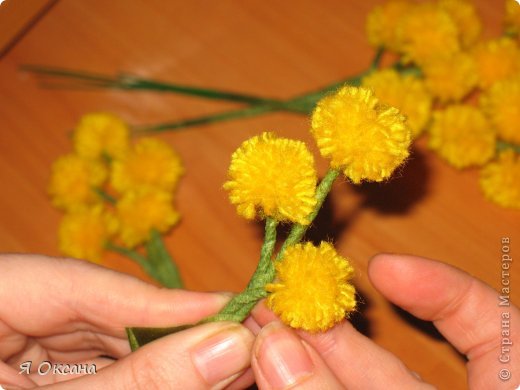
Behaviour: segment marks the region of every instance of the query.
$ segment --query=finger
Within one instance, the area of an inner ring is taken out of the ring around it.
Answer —
[[[238,390],[247,389],[255,383],[255,379],[254,374],[251,368],[249,368],[244,372],[228,386],[227,385],[226,390]]]
[[[23,388],[35,388],[35,382],[34,382],[26,376],[20,375],[18,370],[0,361],[0,386],[6,386],[4,387],[13,386]]]
[[[326,364],[343,385],[349,389],[383,388],[418,389],[432,387],[424,383],[413,373],[393,354],[382,348],[366,337],[355,330],[349,322],[344,321],[324,333],[310,334],[299,330],[297,334],[317,351]],[[260,325],[277,320],[275,315],[263,305],[258,304],[253,311],[252,315]]]
[[[256,339],[253,351],[252,366],[258,387],[263,390],[295,388],[293,389],[343,389],[342,385],[313,349],[303,341],[289,328],[278,322],[271,322],[262,329]]]
[[[499,360],[501,354],[502,330],[507,330],[507,340],[514,345],[519,343],[518,337],[520,320],[519,310],[512,305],[505,308],[498,305],[500,301],[497,292],[490,287],[457,268],[435,261],[412,256],[385,255],[377,255],[369,264],[369,276],[376,288],[391,301],[421,319],[432,321],[439,331],[462,353],[468,357],[469,384],[471,388],[499,388],[500,382],[498,376],[501,368],[510,368],[511,374],[516,375],[517,383],[520,376],[520,367],[504,366]],[[520,361],[520,348],[512,348],[508,358],[512,361]],[[503,319],[503,313],[507,313],[507,328],[501,329]]]
[[[74,332],[38,338],[39,345],[53,355],[53,360],[64,361],[72,361],[87,358],[87,356],[80,356],[90,351],[91,353],[102,352],[110,356],[118,358],[127,354],[129,345],[128,340],[113,336],[102,334],[88,330],[76,330]],[[79,354],[73,357],[74,353]],[[70,358],[66,357],[70,355]]]
[[[235,380],[250,366],[251,352],[254,338],[250,331],[240,324],[224,322],[201,325],[163,338],[146,345],[135,352],[100,371],[95,375],[89,375],[57,385],[52,389],[77,389],[108,388],[115,390],[133,388],[160,389],[168,388],[191,389],[219,389],[223,388]]]
[[[0,309],[0,316],[8,325],[22,333],[40,336],[83,329],[82,324],[89,324],[89,329],[124,338],[124,326],[172,326],[195,322],[219,310],[228,298],[219,294],[214,294],[162,289],[141,281],[134,277],[103,268],[84,261],[52,258],[34,255],[1,255],[0,260],[2,264],[2,275],[0,275],[0,301],[4,302]],[[12,299],[13,292],[25,299]]]

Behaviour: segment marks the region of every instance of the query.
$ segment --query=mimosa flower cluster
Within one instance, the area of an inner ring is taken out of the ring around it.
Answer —
[[[256,273],[245,292],[235,297],[221,315],[230,314],[241,309],[233,302],[254,302],[267,294],[267,304],[287,325],[312,332],[325,331],[341,320],[356,307],[355,289],[351,283],[354,271],[350,261],[337,253],[332,244],[323,241],[318,247],[309,242],[299,243],[306,229],[316,215],[335,178],[341,173],[353,183],[385,180],[408,158],[411,139],[411,132],[399,110],[380,102],[371,90],[361,87],[345,86],[319,102],[311,117],[311,132],[322,156],[330,160],[330,169],[319,185],[312,155],[304,142],[277,137],[274,133],[264,133],[245,141],[232,156],[228,180],[223,187],[229,191],[231,202],[237,206],[237,213],[248,219],[266,219],[266,237],[271,237],[271,244],[266,239],[259,268],[262,272]],[[273,257],[275,229],[278,222],[293,224],[293,229],[277,256]],[[265,280],[265,272],[274,267],[273,280]]]
[[[59,229],[59,247],[64,255],[99,262],[108,243],[112,243],[130,249],[145,243],[149,238],[152,230],[163,233],[169,230],[180,218],[173,204],[175,191],[180,177],[183,173],[183,167],[179,157],[169,145],[156,138],[141,138],[133,145],[130,140],[129,129],[123,121],[114,115],[106,113],[93,113],[82,117],[73,133],[73,152],[57,159],[53,165],[48,191],[54,205],[65,213]]]
[[[473,3],[468,0],[445,0],[416,2],[405,0],[392,0],[373,9],[367,19],[366,29],[369,42],[377,48],[395,53],[401,57],[401,67],[398,72],[395,67],[372,72],[362,80],[363,85],[372,89],[382,99],[401,110],[408,119],[414,138],[426,131],[429,137],[429,147],[448,163],[457,168],[482,167],[480,183],[483,191],[489,199],[504,207],[520,208],[520,181],[510,182],[509,178],[518,176],[519,164],[505,163],[517,159],[520,148],[520,52],[518,36],[520,29],[520,5],[514,0],[506,0],[505,5],[504,35],[490,39],[481,39],[482,24]],[[502,149],[507,149],[507,158],[500,157]],[[502,169],[488,169],[487,164]]]

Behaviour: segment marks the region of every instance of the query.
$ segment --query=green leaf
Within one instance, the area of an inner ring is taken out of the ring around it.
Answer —
[[[130,343],[131,351],[134,351],[146,344],[147,344],[157,339],[195,326],[196,325],[183,325],[183,326],[163,328],[150,328],[138,327],[126,328],[126,331],[129,342]]]
[[[154,270],[154,276],[164,287],[171,288],[182,288],[183,284],[181,278],[178,268],[172,259],[163,241],[161,234],[153,228],[150,234],[150,238],[146,244],[147,257]]]

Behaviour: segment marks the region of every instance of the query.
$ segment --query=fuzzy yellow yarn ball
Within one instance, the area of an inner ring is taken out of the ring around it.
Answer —
[[[333,246],[323,241],[318,248],[311,243],[299,244],[287,248],[282,259],[275,265],[278,279],[273,283],[266,285],[266,289],[270,294],[267,299],[267,306],[280,317],[283,322],[292,327],[302,329],[311,332],[325,331],[344,319],[346,315],[356,307],[355,288],[349,282],[354,273],[354,269],[348,260],[338,255]]]
[[[342,170],[347,177],[355,183],[363,181],[382,181],[388,178],[398,166],[402,164],[409,155],[409,148],[411,141],[411,133],[409,128],[405,123],[405,118],[396,108],[383,105],[370,89],[360,87],[344,86],[335,93],[328,96],[319,101],[311,117],[311,132],[316,141],[322,156],[331,160],[331,166]]]
[[[278,137],[273,133],[267,132],[247,140],[233,153],[229,170],[229,180],[224,184],[224,188],[229,191],[229,197],[232,204],[236,205],[238,214],[248,219],[271,217],[279,221],[288,221],[295,222],[305,225],[309,224],[308,216],[313,210],[316,203],[315,195],[317,179],[313,156],[303,142]]]

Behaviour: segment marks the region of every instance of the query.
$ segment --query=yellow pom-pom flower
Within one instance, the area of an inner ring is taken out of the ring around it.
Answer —
[[[130,151],[121,159],[114,160],[112,167],[111,183],[114,189],[120,192],[125,192],[147,186],[167,191],[173,191],[179,179],[183,172],[183,169],[180,158],[170,146],[161,140],[154,138],[143,138],[135,144],[134,148]]]
[[[520,77],[516,77],[511,79],[507,79],[496,83],[481,97],[481,106],[487,115],[497,131],[498,137],[506,141],[518,144],[520,145]]]
[[[59,209],[70,210],[86,205],[94,204],[100,200],[94,189],[102,186],[107,177],[107,171],[104,165],[98,161],[84,159],[76,155],[70,154],[61,157],[53,163],[51,176],[48,188],[48,192],[52,199],[53,204]]]
[[[265,288],[270,294],[266,300],[267,305],[275,314],[279,315],[282,321],[293,328],[303,329],[310,332],[325,331],[344,319],[347,313],[355,309],[356,303],[354,286],[349,283],[354,273],[354,269],[348,260],[339,256],[331,244],[322,242],[318,248],[311,243],[297,244],[286,249],[282,260],[276,263],[276,279],[274,283],[267,284]]]
[[[148,240],[151,230],[154,229],[161,233],[165,232],[171,227],[176,224],[179,219],[179,213],[173,209],[173,198],[171,193],[145,188],[141,190],[127,192],[123,197],[119,199],[116,205],[116,213],[119,223],[119,238],[126,247],[132,248]]]
[[[439,7],[435,4],[427,2],[418,4],[411,8],[401,20],[397,27],[397,35],[404,62],[414,62],[418,64],[423,64],[429,62],[430,60],[444,56],[448,56],[460,50],[459,35],[459,31],[455,22],[449,13]]]
[[[264,133],[246,141],[233,153],[229,170],[229,181],[224,184],[224,188],[228,190],[231,203],[237,206],[238,214],[248,219],[253,219],[258,216],[262,218],[266,216],[272,217],[279,221],[291,221],[305,225],[309,224],[308,216],[313,210],[316,203],[315,195],[317,175],[314,165],[314,158],[303,142],[282,138],[278,138],[272,133]]]
[[[109,113],[93,113],[82,116],[74,132],[74,145],[76,153],[81,156],[86,158],[95,159],[105,156],[112,158],[122,157],[126,153],[129,143],[129,130],[127,126],[121,119],[114,115]]]
[[[503,37],[496,39],[487,41],[482,43],[475,48],[473,52],[477,67],[477,72],[479,80],[479,86],[484,89],[488,88],[495,82],[514,76],[520,72],[520,51],[515,41],[509,38]]]
[[[361,85],[372,89],[380,101],[397,108],[406,116],[407,120],[406,122],[411,130],[414,138],[421,133],[429,119],[431,111],[432,98],[426,89],[423,82],[419,79],[410,75],[404,76],[393,69],[386,69],[374,72],[364,78]]]
[[[434,120],[430,130],[429,146],[454,167],[463,168],[470,166],[477,166],[485,164],[494,155],[495,147],[495,134],[482,112],[473,106],[461,105],[454,105],[441,112],[434,113]]]
[[[117,229],[117,222],[114,217],[104,211],[100,204],[90,208],[81,208],[65,215],[62,220],[59,229],[59,247],[61,252],[65,255],[75,258],[88,260],[99,263],[107,240],[114,234]]]
[[[480,186],[486,197],[493,202],[503,207],[520,209],[520,155],[516,153],[510,148],[500,153],[497,160],[490,163],[482,168],[480,176]]]
[[[397,26],[400,20],[412,6],[411,2],[404,0],[391,0],[379,6],[374,7],[367,18],[366,27],[367,36],[370,44],[375,47],[383,47],[388,48],[394,51],[398,51],[399,47],[399,43],[396,34]]]
[[[323,156],[331,159],[331,167],[343,170],[347,177],[355,183],[359,183],[364,180],[369,181],[382,181],[388,178],[392,173],[409,155],[408,149],[411,142],[411,133],[405,122],[405,118],[396,108],[382,105],[370,89],[360,87],[344,86],[335,93],[324,98],[319,101],[312,115],[311,122],[311,131]]]
[[[520,33],[520,4],[515,0],[506,0],[505,5],[506,14],[505,17],[505,23],[507,32],[512,34],[516,34]]]
[[[433,60],[423,65],[422,69],[425,76],[425,82],[430,92],[442,102],[455,101],[459,101],[469,93],[476,87],[478,81],[478,77],[476,73],[476,66],[473,57],[466,53],[459,52],[447,57],[441,57]]]
[[[459,30],[459,38],[463,47],[470,47],[479,37],[482,27],[480,20],[474,5],[471,1],[465,0],[439,0],[438,6],[449,14],[455,22]]]

